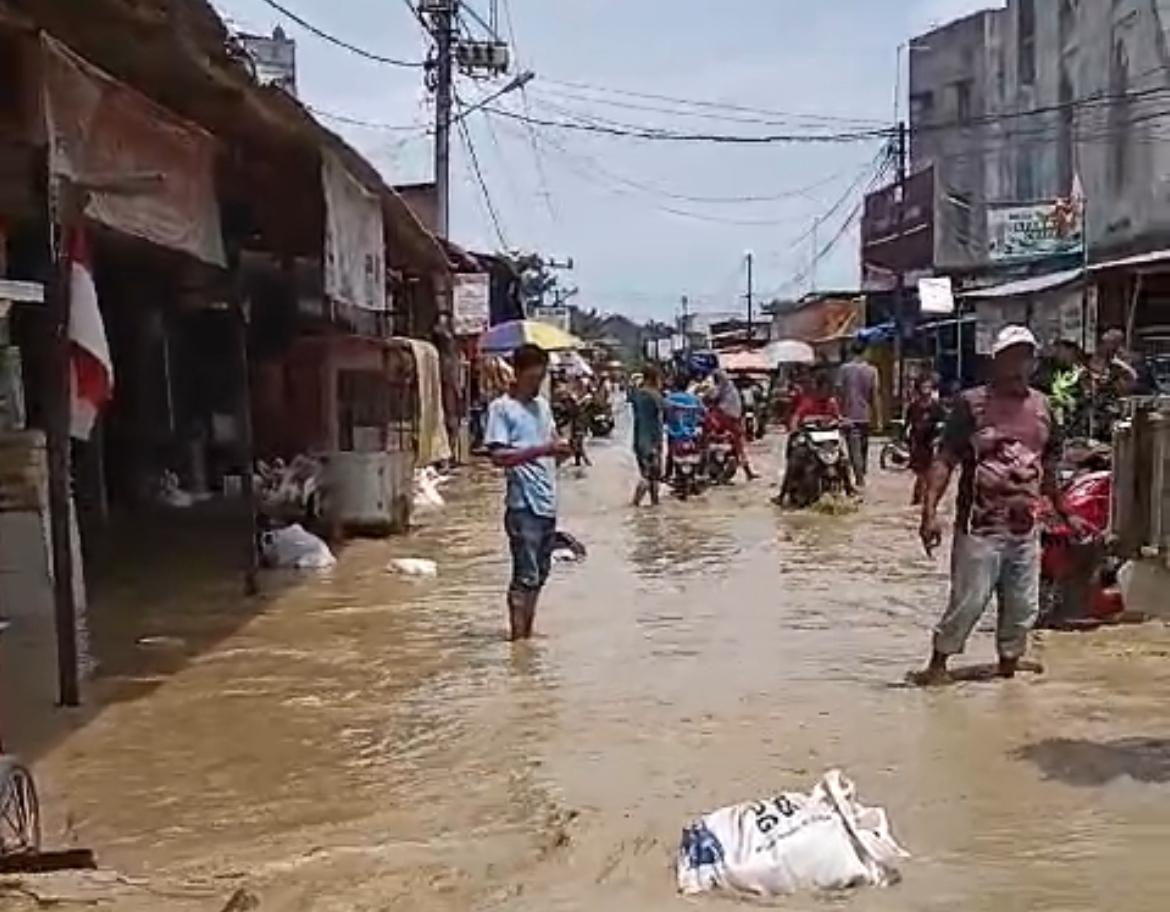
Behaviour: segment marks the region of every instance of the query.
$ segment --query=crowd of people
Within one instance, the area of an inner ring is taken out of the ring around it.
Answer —
[[[1058,465],[1067,436],[1108,434],[1123,397],[1143,391],[1148,381],[1124,353],[1124,336],[1115,329],[1105,333],[1092,358],[1068,340],[1057,343],[1045,359],[1029,328],[1009,325],[995,339],[987,382],[944,399],[933,376],[919,375],[905,404],[906,438],[914,479],[912,501],[921,507],[919,535],[928,556],[942,544],[939,506],[957,469],[959,488],[951,556],[949,604],[934,632],[931,659],[917,680],[934,684],[947,679],[949,659],[963,651],[967,638],[995,595],[1000,612],[997,637],[1000,674],[1011,678],[1016,672],[1038,612],[1040,552],[1037,524],[1042,500],[1054,514],[1076,529],[1079,520],[1065,509],[1058,480]],[[556,525],[556,465],[571,458],[584,461],[582,419],[585,387],[561,388],[557,402],[569,437],[563,436],[551,404],[540,394],[548,369],[548,353],[530,344],[515,351],[511,389],[490,403],[483,440],[494,463],[507,472],[505,524],[514,567],[507,596],[513,640],[531,637],[538,596],[548,577]],[[703,381],[680,368],[668,374],[650,365],[628,392],[638,473],[633,504],[659,503],[663,479],[669,477],[671,444],[694,442],[711,427],[727,432],[747,479],[756,479],[746,446],[745,407],[766,415],[777,391],[736,380],[718,369]],[[865,486],[871,432],[879,422],[879,377],[860,344],[835,374],[821,367],[805,374],[788,394],[787,428],[792,432],[808,420],[827,419],[845,430],[855,485]]]

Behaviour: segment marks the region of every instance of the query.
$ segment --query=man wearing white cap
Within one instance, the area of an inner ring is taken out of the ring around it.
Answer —
[[[990,383],[959,396],[943,434],[939,454],[932,468],[922,512],[920,534],[928,555],[940,545],[943,531],[936,512],[956,466],[961,468],[951,568],[951,588],[948,606],[934,632],[932,657],[928,668],[917,677],[922,684],[946,683],[948,658],[963,652],[968,638],[994,594],[999,598],[997,641],[1000,675],[1014,677],[1039,609],[1040,550],[1037,517],[1043,497],[1049,497],[1059,515],[1067,516],[1057,484],[1056,466],[1061,448],[1058,428],[1046,397],[1028,385],[1035,367],[1037,342],[1030,330],[1022,326],[1006,326],[994,342]]]

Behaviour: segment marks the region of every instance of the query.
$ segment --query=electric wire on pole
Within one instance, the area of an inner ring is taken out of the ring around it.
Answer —
[[[430,25],[435,43],[435,69],[434,73],[436,108],[435,125],[435,177],[437,201],[437,232],[440,238],[447,239],[449,235],[450,181],[450,135],[453,88],[452,57],[452,34],[459,0],[430,0],[424,6],[431,14]]]
[[[904,237],[905,193],[907,173],[907,126],[904,120],[897,123],[896,142],[895,226],[896,238],[894,250],[896,278],[894,302],[894,313],[897,336],[896,345],[897,377],[898,386],[897,399],[900,417],[904,415],[905,401],[905,349],[906,328],[905,299],[905,277],[901,247]]]

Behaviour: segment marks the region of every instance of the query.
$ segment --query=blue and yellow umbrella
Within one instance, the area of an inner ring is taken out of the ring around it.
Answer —
[[[532,320],[517,320],[500,324],[489,329],[480,337],[480,351],[487,354],[509,354],[522,345],[533,344],[547,351],[563,351],[579,348],[582,343],[578,338],[552,325]]]

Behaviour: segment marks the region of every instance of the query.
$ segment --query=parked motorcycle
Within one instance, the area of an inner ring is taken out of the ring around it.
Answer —
[[[801,510],[810,507],[827,494],[853,494],[853,486],[846,442],[840,423],[831,419],[814,419],[805,422],[794,432],[789,444],[788,463],[783,486],[778,501],[781,505],[788,504]]]
[[[682,500],[701,493],[703,484],[702,475],[702,453],[698,440],[672,440],[669,445],[669,456],[670,472],[668,481],[675,496]]]
[[[1101,467],[1101,458],[1090,456],[1068,472],[1063,484],[1063,499],[1068,513],[1078,521],[1078,527],[1072,526],[1050,512],[1041,517],[1041,586],[1039,627],[1057,628],[1099,624],[1122,613],[1124,606],[1117,579],[1121,562],[1110,554],[1106,543],[1112,496],[1112,471]]]

